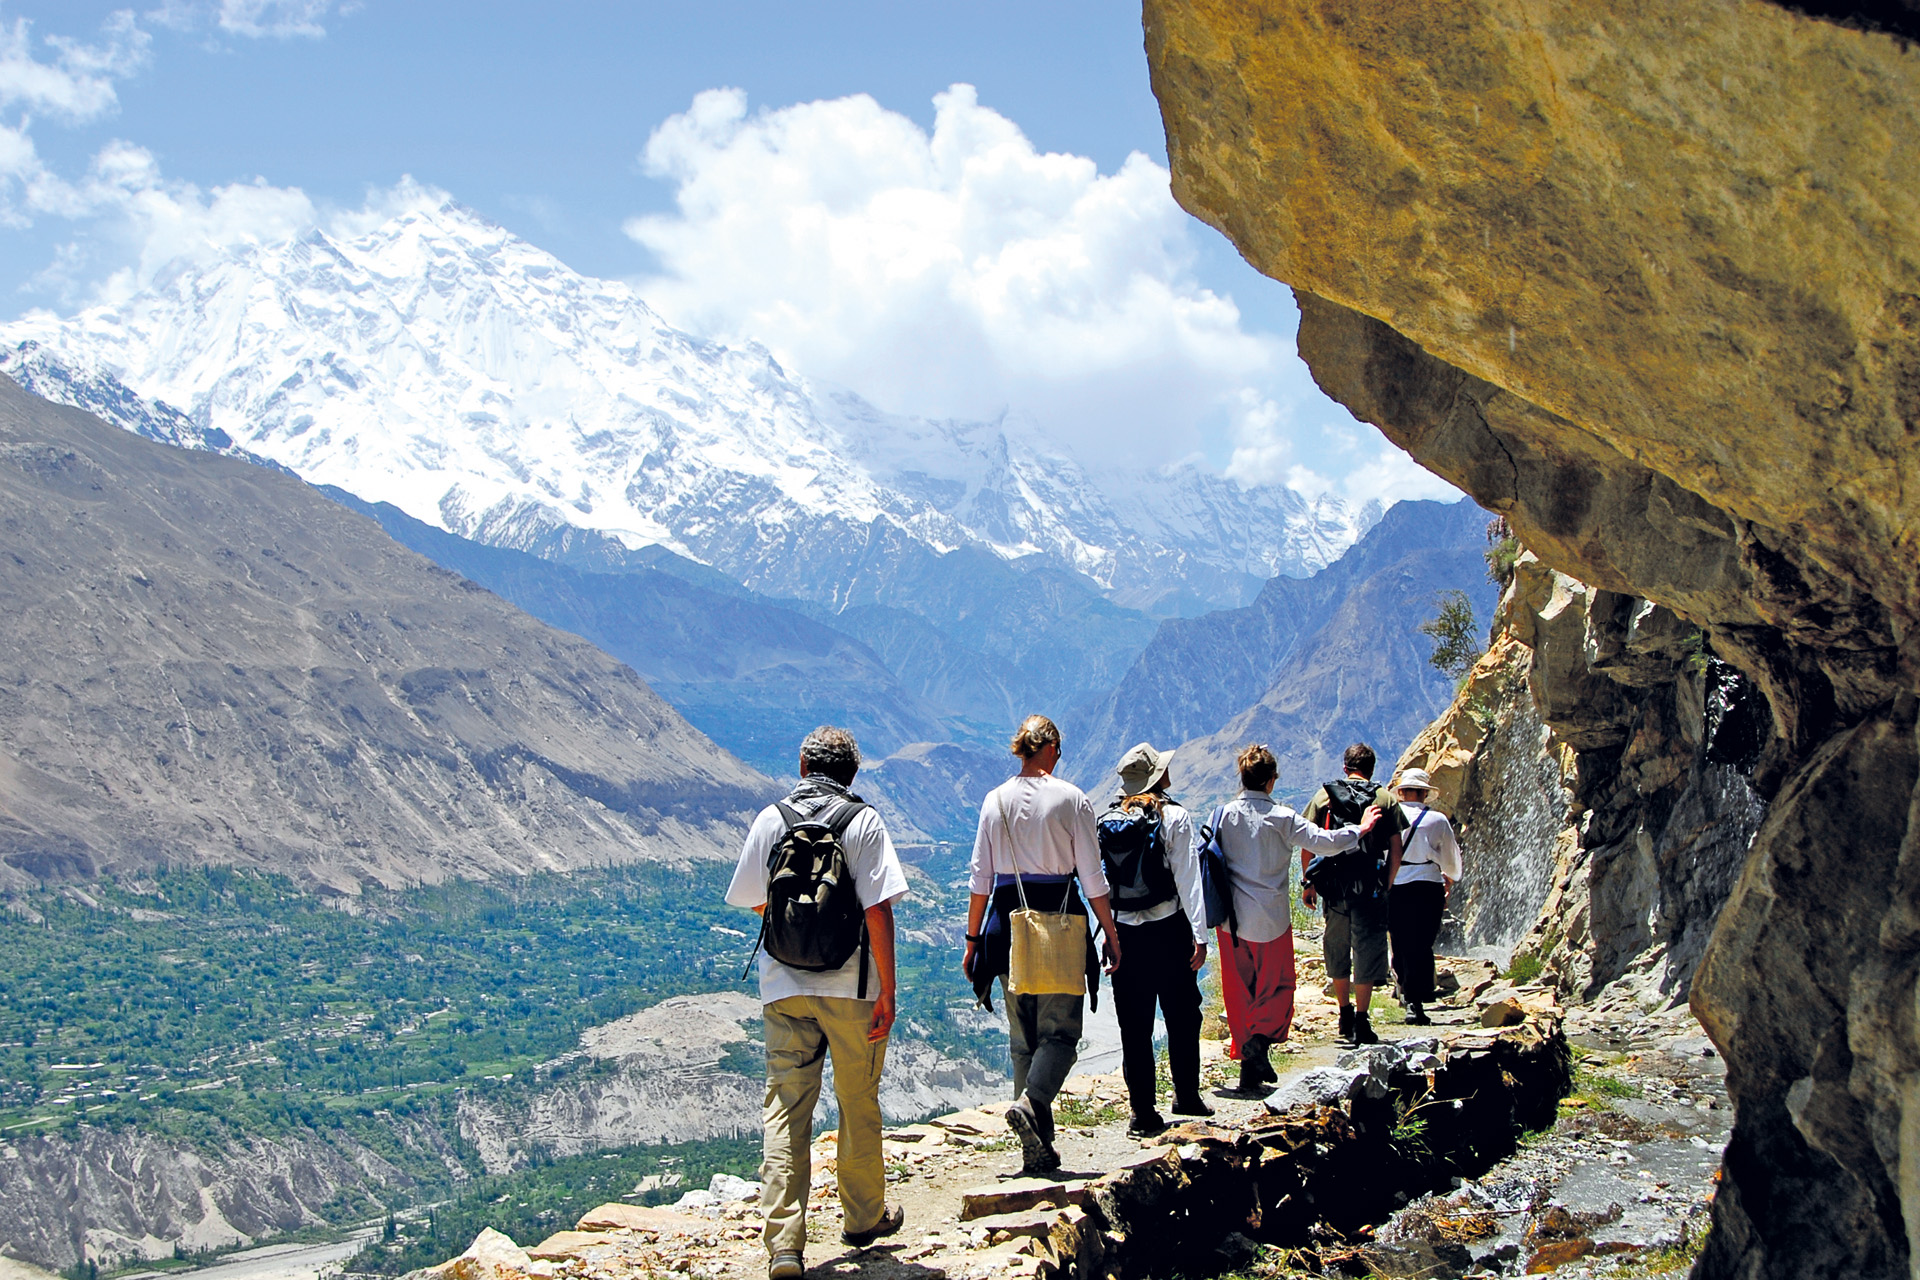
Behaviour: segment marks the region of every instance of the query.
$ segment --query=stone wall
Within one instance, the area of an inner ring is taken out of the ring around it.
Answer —
[[[1920,164],[1920,52],[1899,35],[1838,23],[1858,6],[1782,6],[1747,0],[1146,0],[1144,17],[1151,76],[1164,113],[1176,197],[1300,299],[1300,349],[1324,389],[1508,522],[1545,563],[1623,599],[1655,600],[1763,691],[1773,723],[1752,777],[1770,806],[1692,987],[1693,1006],[1727,1057],[1738,1119],[1702,1276],[1906,1275],[1920,1231],[1920,1051],[1911,1022],[1920,970],[1920,837],[1916,837],[1916,695],[1920,693]]]

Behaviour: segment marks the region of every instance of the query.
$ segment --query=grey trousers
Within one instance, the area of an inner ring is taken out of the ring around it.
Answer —
[[[1082,1031],[1084,995],[1015,995],[1006,999],[1015,1095],[1026,1094],[1037,1103],[1050,1105],[1074,1067]]]

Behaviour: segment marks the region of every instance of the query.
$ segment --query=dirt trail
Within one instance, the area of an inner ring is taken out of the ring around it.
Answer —
[[[1559,1123],[1482,1177],[1445,1196],[1416,1202],[1361,1245],[1418,1260],[1428,1275],[1516,1275],[1536,1261],[1569,1264],[1565,1274],[1607,1274],[1639,1257],[1687,1251],[1696,1238],[1727,1127],[1717,1063],[1683,1009],[1649,1015],[1631,1004],[1574,1011],[1568,1027],[1585,1065]],[[834,1135],[816,1139],[807,1254],[808,1276],[887,1280],[971,1280],[1035,1273],[1034,1235],[1046,1238],[1045,1220],[1086,1182],[1153,1155],[1169,1139],[1129,1139],[1123,1082],[1112,1074],[1074,1077],[1056,1106],[1063,1170],[1046,1180],[1021,1180],[1018,1146],[1004,1125],[1005,1099],[888,1132],[889,1197],[906,1208],[906,1227],[868,1250],[845,1247],[833,1175]],[[564,1232],[523,1253],[502,1237],[437,1270],[442,1280],[629,1280],[670,1274],[744,1280],[766,1274],[756,1201],[744,1200],[705,1211],[707,1216],[610,1204],[582,1219],[583,1231]],[[1316,1068],[1333,1065],[1346,1048],[1335,1042],[1336,1006],[1323,992],[1317,961],[1303,962],[1294,1038],[1275,1059],[1282,1086]],[[1471,993],[1491,977],[1475,962],[1455,961],[1466,987],[1453,1002],[1431,1006],[1432,1028],[1409,1027],[1392,1001],[1376,1002],[1375,1027],[1387,1041],[1478,1028],[1482,1004]],[[1235,1093],[1236,1069],[1219,1041],[1203,1040],[1203,1086],[1220,1122],[1231,1127],[1264,1114],[1264,1101]],[[1253,1274],[1288,1275],[1279,1254],[1271,1250]]]

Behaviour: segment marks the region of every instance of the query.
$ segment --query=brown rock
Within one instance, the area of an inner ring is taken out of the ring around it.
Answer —
[[[1916,694],[1920,687],[1920,192],[1910,140],[1920,134],[1920,61],[1856,2],[1818,7],[1845,23],[1806,18],[1804,4],[1566,0],[1147,0],[1144,25],[1180,201],[1301,298],[1300,349],[1324,389],[1508,520],[1543,561],[1591,586],[1576,662],[1573,602],[1528,606],[1541,621],[1531,692],[1599,752],[1632,757],[1614,780],[1643,798],[1595,816],[1667,820],[1692,719],[1683,682],[1647,684],[1675,629],[1638,613],[1651,600],[1694,627],[1765,692],[1774,730],[1753,778],[1772,803],[1692,991],[1696,1010],[1728,1057],[1738,1125],[1699,1276],[1906,1275],[1908,1221],[1920,1220],[1920,1162],[1914,1159],[1920,1052],[1911,1017],[1920,962],[1920,852],[1913,829]],[[1559,905],[1580,930],[1591,983],[1649,944],[1650,908],[1687,889],[1685,858],[1665,865],[1624,825],[1565,850]],[[1609,803],[1581,779],[1581,803]],[[1845,840],[1822,828],[1845,812]]]
[[[1525,1271],[1527,1275],[1547,1274],[1562,1266],[1594,1252],[1595,1246],[1591,1240],[1580,1238],[1557,1241],[1537,1247],[1529,1256]]]
[[[1012,1214],[1042,1206],[1061,1207],[1069,1203],[1065,1183],[1034,1178],[1017,1178],[963,1192],[960,1221],[969,1221],[994,1215]]]
[[[666,1208],[648,1207],[614,1202],[601,1205],[583,1215],[575,1226],[578,1232],[602,1232],[623,1229],[671,1234],[683,1234],[710,1231],[714,1225],[711,1221],[677,1213]]]

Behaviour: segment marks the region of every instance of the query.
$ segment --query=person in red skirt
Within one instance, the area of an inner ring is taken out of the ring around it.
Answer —
[[[1271,794],[1277,779],[1277,761],[1267,746],[1255,743],[1242,750],[1237,760],[1243,790],[1239,796],[1216,812],[1214,824],[1231,882],[1234,926],[1217,931],[1225,1012],[1231,1037],[1230,1056],[1241,1061],[1240,1092],[1264,1095],[1278,1079],[1269,1061],[1270,1045],[1287,1040],[1293,1018],[1295,966],[1291,921],[1291,866],[1300,848],[1319,854],[1350,850],[1381,815],[1371,808],[1360,825],[1325,830],[1309,823],[1291,808],[1274,803]]]

